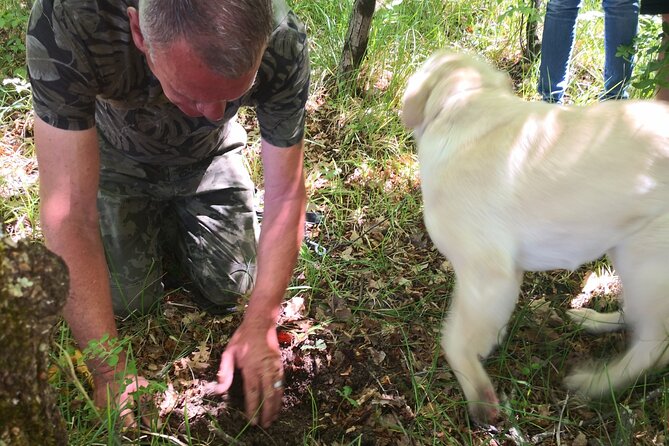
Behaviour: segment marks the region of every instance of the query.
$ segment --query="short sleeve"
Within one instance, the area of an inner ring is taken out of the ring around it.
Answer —
[[[81,23],[95,24],[96,17],[71,17],[65,12],[66,8],[65,0],[37,0],[32,8],[26,40],[27,67],[33,95],[33,105],[35,113],[48,124],[62,129],[73,130],[83,130],[93,127],[95,122],[95,102],[97,83],[84,45],[85,31],[81,27]]]
[[[289,147],[301,141],[304,135],[305,115],[305,106],[308,98],[310,69],[306,31],[294,14],[290,13],[279,25],[272,35],[258,74],[259,88],[255,95],[257,117],[262,138],[271,144],[280,147]]]

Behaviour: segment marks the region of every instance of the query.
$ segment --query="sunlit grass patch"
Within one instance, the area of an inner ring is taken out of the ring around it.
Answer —
[[[39,237],[37,181],[38,176],[32,141],[32,118],[30,110],[30,90],[25,81],[17,78],[3,80],[0,89],[0,217],[5,228],[14,238],[25,237]]]

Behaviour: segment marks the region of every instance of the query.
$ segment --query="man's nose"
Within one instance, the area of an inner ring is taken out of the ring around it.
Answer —
[[[222,101],[223,102],[203,103],[198,103],[196,106],[197,109],[203,116],[212,121],[217,121],[222,119],[224,115],[226,107],[226,102]]]

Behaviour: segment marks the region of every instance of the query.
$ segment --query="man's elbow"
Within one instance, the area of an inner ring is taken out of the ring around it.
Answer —
[[[40,208],[40,219],[43,231],[47,239],[64,234],[71,233],[79,234],[84,237],[88,231],[99,231],[98,220],[98,214],[96,206],[78,206],[70,200],[65,197],[56,195],[42,200]]]

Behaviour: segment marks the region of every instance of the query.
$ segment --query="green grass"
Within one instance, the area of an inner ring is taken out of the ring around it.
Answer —
[[[31,136],[32,130],[30,95],[30,91],[25,81],[17,78],[0,79],[0,130],[2,134],[0,141],[0,223],[9,232],[17,237],[39,237],[38,221],[39,205],[37,177],[37,169]]]
[[[437,339],[452,287],[452,272],[424,237],[416,160],[411,135],[403,128],[399,116],[400,100],[408,77],[433,50],[448,45],[483,55],[502,68],[515,69],[517,93],[528,100],[536,100],[537,62],[520,60],[526,19],[519,2],[511,0],[424,0],[384,1],[375,14],[368,53],[354,85],[336,83],[335,77],[350,12],[348,2],[337,0],[294,0],[294,10],[308,24],[313,72],[306,147],[306,171],[310,207],[325,217],[312,238],[329,251],[323,258],[304,248],[290,295],[303,295],[311,314],[329,318],[333,302],[341,302],[351,313],[346,330],[352,334],[364,330],[363,321],[377,320],[381,334],[399,333],[408,382],[405,399],[416,417],[411,426],[402,426],[405,436],[418,444],[490,444],[491,438],[503,442],[516,431],[516,444],[554,428],[569,441],[581,432],[595,444],[627,443],[658,444],[658,435],[668,435],[656,422],[669,409],[668,393],[663,391],[647,399],[647,392],[667,388],[664,376],[652,375],[646,391],[643,383],[622,396],[617,404],[583,406],[559,392],[561,372],[570,369],[573,349],[591,344],[595,355],[605,356],[620,345],[620,336],[593,343],[572,326],[537,316],[536,300],[546,296],[545,305],[559,314],[586,270],[527,275],[521,301],[508,329],[508,337],[485,363],[507,408],[511,425],[503,432],[486,432],[470,424],[456,379],[441,356]],[[0,86],[0,124],[3,135],[0,148],[0,215],[7,231],[16,236],[39,238],[37,183],[21,182],[35,173],[29,96],[16,82]],[[150,367],[157,383],[173,375],[176,362],[189,356],[199,345],[224,344],[216,321],[179,319],[173,314],[132,319],[121,324],[124,340],[132,346],[131,360],[143,359],[142,368]],[[90,387],[73,362],[74,343],[66,324],[60,324],[53,356],[60,407],[68,425],[72,445],[117,444],[129,441],[110,434],[115,428],[115,416],[96,412],[87,397]],[[602,87],[603,25],[599,1],[587,0],[583,12],[590,12],[579,22],[569,97],[574,104],[594,103]],[[22,33],[27,19],[27,6],[18,0],[4,0],[0,6],[0,73],[3,78],[24,77]],[[656,18],[641,19],[640,46],[633,97],[646,98],[652,96],[654,59],[660,26]],[[220,433],[221,437],[196,438],[187,422],[178,433],[164,426],[142,440],[144,444],[231,444],[237,433]],[[317,444],[322,425],[316,389],[309,390],[313,418],[302,444]],[[247,151],[250,170],[259,184],[263,179],[256,145]],[[150,352],[161,344],[166,361],[152,363]],[[415,341],[427,333],[434,343],[428,347]],[[341,387],[342,405],[356,396]],[[364,444],[362,438],[353,437],[341,444]]]

